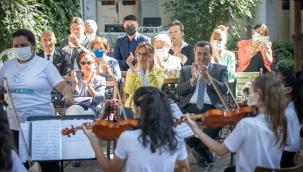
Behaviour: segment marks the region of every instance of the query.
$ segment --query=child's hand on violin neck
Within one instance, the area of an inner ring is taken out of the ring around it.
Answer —
[[[83,126],[83,131],[85,134],[89,139],[96,138],[95,134],[92,132],[93,131],[86,128],[88,126],[92,126],[93,124],[94,123],[86,122],[84,124],[83,122],[82,128]]]
[[[186,121],[189,126],[193,129],[196,127],[198,127],[198,126],[195,121],[193,121],[190,117],[190,115],[195,115],[193,114],[186,113],[185,116],[186,114],[187,121]]]

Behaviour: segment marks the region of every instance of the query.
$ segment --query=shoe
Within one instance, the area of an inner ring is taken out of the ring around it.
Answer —
[[[73,161],[72,164],[73,167],[77,167],[81,166],[81,162],[79,161]]]
[[[212,163],[213,161],[213,156],[212,152],[208,149],[207,148],[204,152],[205,158],[208,163]]]
[[[208,166],[208,162],[206,161],[204,156],[201,154],[200,154],[196,151],[192,151],[192,155],[196,158],[198,164],[203,167],[207,167]]]

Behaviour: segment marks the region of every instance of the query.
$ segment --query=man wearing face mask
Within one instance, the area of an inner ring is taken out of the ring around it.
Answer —
[[[211,36],[210,41],[210,42],[213,47],[214,48],[211,62],[213,63],[220,64],[227,66],[228,74],[228,78],[229,82],[233,82],[234,78],[236,65],[235,58],[235,54],[232,52],[225,49],[225,45],[227,41],[227,30],[225,26],[221,25],[219,25],[214,31]]]
[[[218,95],[215,90],[213,83],[215,83],[223,95],[226,94],[228,89],[224,83],[228,83],[228,76],[227,67],[223,65],[211,63],[211,59],[213,52],[212,46],[209,42],[205,41],[199,41],[195,46],[194,50],[195,56],[195,62],[191,65],[183,66],[181,70],[179,80],[176,91],[179,96],[180,96],[181,100],[179,107],[183,114],[187,113],[200,114],[205,112],[211,109],[222,109],[224,108]],[[207,167],[209,163],[213,163],[213,156],[208,147],[198,139],[195,137],[187,139],[186,138],[186,142],[189,147],[195,149],[191,152],[196,159],[198,164],[203,167]],[[220,128],[207,128],[204,132],[209,136],[214,139],[217,137],[220,130]]]
[[[268,29],[266,25],[261,23],[260,23],[256,25],[252,31],[252,39],[246,40],[242,40],[238,42],[238,52],[239,62],[238,67],[236,71],[239,72],[260,72],[261,68],[263,73],[264,73],[268,71],[271,71],[271,67],[270,67],[273,61],[272,53],[272,49],[271,48],[272,44],[270,41],[266,42],[262,41],[259,40],[260,37],[263,37],[268,35]]]
[[[117,38],[116,43],[114,49],[113,58],[114,58],[118,61],[121,71],[126,71],[130,68],[129,67],[126,62],[126,60],[134,64],[135,64],[134,52],[138,44],[142,42],[146,42],[151,43],[151,39],[137,32],[139,25],[136,16],[132,15],[129,15],[124,18],[124,21],[123,26],[126,33],[126,34]]]
[[[97,25],[95,21],[93,20],[86,20],[85,23],[85,34],[87,38],[91,41],[96,37],[96,33],[98,28],[97,29]]]

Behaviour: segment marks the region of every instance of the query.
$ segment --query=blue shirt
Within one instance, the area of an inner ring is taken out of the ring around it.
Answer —
[[[126,60],[130,54],[131,51],[135,56],[135,50],[139,43],[143,42],[147,42],[151,43],[151,39],[137,32],[133,40],[131,41],[129,41],[128,37],[126,34],[122,36],[118,37],[114,48],[113,57],[115,59],[118,61],[120,68],[121,71],[126,71],[130,68],[129,67],[126,63]]]

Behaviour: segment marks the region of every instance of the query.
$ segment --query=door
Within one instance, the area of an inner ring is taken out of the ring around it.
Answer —
[[[272,41],[277,40],[277,1],[275,0],[267,0],[266,3],[266,24],[268,28],[268,36],[270,36],[270,40]]]
[[[119,24],[123,24],[124,17],[128,15],[134,15],[136,16],[139,23],[140,25],[140,21],[141,17],[139,15],[139,8],[140,4],[139,0],[117,0],[118,2],[118,12],[119,20]]]
[[[103,32],[104,32],[105,26],[105,24],[117,24],[119,23],[118,16],[116,8],[116,2],[115,0],[101,1],[98,0],[97,3],[97,16],[98,33]]]

